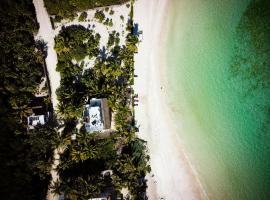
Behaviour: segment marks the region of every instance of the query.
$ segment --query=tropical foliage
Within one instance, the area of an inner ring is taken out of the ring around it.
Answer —
[[[60,178],[53,186],[55,193],[64,194],[72,199],[88,199],[112,187],[118,191],[123,187],[128,187],[133,199],[141,199],[145,194],[146,183],[144,176],[150,169],[148,163],[148,157],[145,152],[145,142],[136,138],[135,133],[131,86],[133,82],[134,61],[133,57],[137,50],[138,38],[132,35],[132,19],[128,25],[129,34],[125,45],[119,46],[119,33],[114,31],[110,35],[108,45],[109,49],[99,49],[100,35],[82,26],[74,26],[63,28],[60,33],[55,39],[55,49],[58,55],[57,69],[61,75],[61,86],[57,92],[59,100],[59,112],[62,117],[65,128],[59,136],[51,122],[44,126],[37,126],[32,130],[27,129],[26,117],[31,114],[31,106],[35,98],[34,94],[37,90],[41,79],[44,75],[44,59],[47,53],[46,44],[42,41],[35,41],[33,36],[36,32],[38,27],[35,17],[34,7],[31,0],[2,0],[0,8],[1,39],[0,44],[1,63],[0,74],[1,78],[0,89],[0,124],[1,128],[0,147],[0,175],[2,179],[0,183],[0,190],[2,199],[45,199],[51,178],[54,150],[60,147],[64,149],[62,153],[58,170]],[[110,137],[101,137],[100,133],[88,134],[83,128],[78,132],[76,126],[79,121],[85,101],[93,97],[99,98],[104,97],[108,98],[111,109],[115,113],[116,133]],[[64,17],[74,18],[76,12],[99,6],[103,6],[122,3],[127,0],[111,0],[65,1],[46,0],[45,2],[50,14],[54,14],[56,19],[60,20]],[[93,69],[84,69],[84,57],[95,60]],[[87,12],[82,12],[80,18],[81,22],[87,18]],[[104,18],[105,23],[112,26],[112,21]],[[111,170],[113,174],[101,174],[105,170]],[[51,106],[50,100],[44,100],[47,107]],[[76,139],[71,141],[71,135],[76,134]]]
[[[44,0],[45,2],[46,7],[50,15],[56,15],[62,18],[69,18],[71,19],[77,16],[76,12],[85,11],[85,10],[94,8],[98,7],[102,7],[121,4],[130,1],[128,0],[75,0],[77,1],[71,0],[60,0],[62,1],[56,0]]]
[[[60,33],[55,39],[56,44],[55,49],[58,55],[58,60],[57,69],[61,75],[61,87],[57,90],[58,98],[60,101],[59,107],[59,111],[60,115],[64,118],[75,118],[81,115],[86,96],[85,92],[87,88],[81,81],[84,64],[84,62],[79,63],[87,56],[90,60],[93,56],[97,56],[99,53],[99,48],[98,50],[100,36],[98,34],[94,34],[92,30],[88,30],[82,26],[70,26],[62,29]]]
[[[0,135],[0,191],[2,199],[28,199],[30,200],[45,199],[49,182],[51,178],[50,173],[52,158],[52,153],[57,139],[57,135],[52,127],[39,127],[33,131],[28,132],[26,118],[31,112],[31,104],[35,97],[33,94],[37,91],[41,78],[44,74],[43,70],[44,56],[41,43],[35,43],[33,35],[37,30],[38,26],[35,17],[34,7],[31,0],[22,0],[18,1],[12,0],[2,0],[0,3],[0,24],[1,28],[0,41],[0,123],[1,130]]]
[[[150,171],[150,167],[148,163],[149,158],[146,153],[146,149],[145,142],[137,138],[134,119],[133,102],[134,94],[132,88],[134,80],[134,54],[137,52],[138,36],[133,34],[133,23],[131,19],[127,25],[128,34],[125,45],[119,46],[119,35],[116,31],[110,32],[107,48],[99,49],[99,36],[94,34],[94,32],[81,26],[74,26],[63,28],[55,40],[56,43],[55,48],[58,54],[58,62],[57,69],[61,74],[61,85],[58,91],[59,105],[59,112],[65,121],[65,128],[62,134],[63,145],[65,150],[61,155],[58,170],[61,179],[55,183],[53,188],[55,193],[62,194],[71,199],[87,199],[96,196],[110,188],[114,188],[118,192],[124,187],[128,188],[132,199],[145,199],[146,184],[145,175]],[[84,128],[77,130],[76,125],[81,119],[83,107],[87,100],[93,98],[107,98],[110,108],[114,114],[115,130],[114,135],[103,137],[101,133],[87,133]],[[83,59],[87,57],[94,60],[94,65],[90,68],[85,68]],[[105,176],[102,172],[108,170],[112,171],[111,175]],[[71,140],[71,135],[76,135],[76,139]]]

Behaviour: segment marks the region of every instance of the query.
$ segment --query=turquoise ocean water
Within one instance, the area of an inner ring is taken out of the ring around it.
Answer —
[[[270,147],[269,116],[266,110],[268,108],[270,96],[267,90],[259,89],[250,90],[249,81],[252,81],[252,75],[244,80],[240,72],[236,75],[231,71],[235,58],[236,35],[236,29],[241,21],[250,1],[242,0],[173,0],[171,6],[170,27],[167,43],[167,70],[166,75],[169,88],[169,104],[173,112],[175,122],[178,126],[179,137],[187,153],[197,172],[198,176],[210,199],[259,200],[270,199]]]

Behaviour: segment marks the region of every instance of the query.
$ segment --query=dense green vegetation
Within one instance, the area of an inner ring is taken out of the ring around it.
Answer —
[[[121,144],[118,135],[101,139],[98,139],[98,134],[90,134],[83,131],[77,134],[76,140],[72,141],[66,140],[66,147],[64,152],[61,156],[61,161],[58,167],[58,171],[60,178],[60,180],[56,182],[53,188],[55,193],[59,194],[63,194],[71,199],[87,199],[97,196],[108,189],[113,187],[114,190],[119,192],[123,187],[128,187],[133,197],[132,199],[142,199],[145,195],[146,183],[144,179],[146,172],[151,169],[145,160],[149,158],[145,155],[145,142],[137,138],[132,139],[127,145]],[[106,176],[102,175],[102,172],[107,170],[112,170],[112,176]],[[119,145],[122,149],[119,154]]]
[[[27,130],[27,118],[32,112],[31,106],[37,99],[34,95],[44,74],[44,61],[46,54],[46,44],[41,41],[35,42],[33,35],[37,32],[37,24],[33,5],[31,0],[16,1],[12,0],[3,0],[0,6],[0,20],[2,29],[0,46],[1,62],[0,74],[1,78],[0,89],[0,124],[1,128],[0,147],[0,173],[2,179],[0,183],[0,191],[2,199],[45,199],[51,179],[51,172],[53,161],[53,151],[61,146],[63,150],[58,168],[60,179],[53,187],[55,193],[63,194],[73,199],[88,199],[110,188],[118,192],[124,187],[128,188],[133,199],[144,199],[146,187],[145,174],[150,171],[145,143],[136,137],[136,128],[134,124],[133,93],[131,87],[133,83],[134,59],[134,54],[137,50],[138,38],[132,34],[132,19],[128,24],[127,29],[130,33],[126,40],[126,45],[119,46],[119,33],[114,31],[110,35],[108,43],[108,49],[99,49],[100,35],[81,26],[71,26],[62,29],[60,33],[55,39],[55,49],[58,55],[57,69],[61,75],[61,85],[57,92],[59,100],[59,115],[64,123],[64,130],[59,137],[51,120],[44,126],[38,126],[31,130]],[[86,133],[83,127],[79,132],[75,126],[80,120],[84,103],[92,97],[99,98],[107,98],[111,109],[115,114],[115,133],[109,137],[101,137],[100,133],[92,134]],[[80,2],[80,7],[73,2],[71,7],[71,1],[46,1],[47,5],[58,11],[56,17],[59,21],[63,17],[73,17],[75,12],[102,5],[108,5],[126,2],[124,1],[101,1],[86,1]],[[84,57],[95,60],[94,68],[84,70]],[[51,105],[49,97],[42,100],[47,110],[51,112]],[[80,17],[81,22],[87,18],[87,13],[83,12]],[[112,21],[104,18],[106,24],[112,26]],[[100,174],[105,170],[111,170],[112,174]],[[76,133],[76,140],[71,140],[71,135]]]
[[[2,0],[0,4],[0,24],[1,28],[0,41],[0,80],[0,125],[1,129],[0,134],[0,175],[1,179],[0,184],[0,193],[2,199],[31,199],[36,200],[41,199],[45,199],[49,182],[51,178],[50,173],[53,151],[57,141],[57,135],[54,130],[48,126],[44,127],[39,127],[32,131],[27,131],[27,123],[26,118],[30,112],[30,107],[32,102],[35,98],[33,94],[37,91],[41,78],[44,74],[43,70],[44,56],[40,43],[36,44],[33,35],[37,30],[38,26],[35,17],[34,7],[31,0],[23,0],[19,1],[11,0]]]
[[[124,186],[128,187],[130,183],[132,188],[134,188],[132,184],[137,182],[137,178],[143,178],[145,174],[146,164],[144,160],[145,155],[143,150],[145,147],[143,142],[139,139],[135,139],[127,146],[123,149],[123,153],[119,155],[117,145],[119,142],[118,138],[115,136],[103,139],[97,139],[97,134],[91,134],[82,132],[77,135],[76,140],[68,144],[65,151],[61,156],[61,162],[58,168],[60,176],[60,181],[56,184],[54,188],[56,192],[64,194],[72,199],[80,198],[83,199],[89,199],[90,197],[97,196],[109,186],[113,185],[115,189],[120,189]],[[109,169],[113,170],[113,175],[111,179],[105,178],[101,175],[102,172]],[[142,184],[137,186],[132,192],[135,193],[146,188],[145,184],[142,180]]]
[[[76,12],[85,11],[85,10],[94,8],[120,4],[130,1],[128,0],[79,0],[75,1],[71,0],[44,0],[47,9],[50,15],[56,15],[62,18],[69,18],[71,19],[77,16]]]
[[[93,57],[99,55],[99,50],[98,48],[100,37],[98,34],[94,34],[92,30],[89,30],[81,26],[70,26],[62,29],[60,33],[55,39],[56,44],[55,49],[58,55],[58,60],[57,69],[61,75],[61,86],[57,92],[58,98],[60,102],[59,109],[59,113],[63,118],[68,119],[76,118],[81,116],[82,111],[85,100],[87,96],[87,86],[78,80],[83,79],[82,75],[84,63],[78,64],[79,62],[87,56],[91,59]],[[73,61],[74,59],[75,63]]]
[[[266,119],[262,128],[263,132],[268,133],[270,132],[269,126],[270,122],[270,78],[270,8],[270,2],[267,0],[253,0],[249,5],[242,18],[238,26],[237,33],[237,40],[238,44],[236,47],[236,52],[233,58],[233,63],[231,69],[232,73],[235,77],[240,79],[244,84],[245,91],[245,95],[248,95],[256,97],[260,97],[261,105],[255,105],[261,108],[263,113],[265,112]]]
[[[58,60],[57,69],[61,75],[61,85],[57,92],[59,101],[59,113],[65,122],[65,128],[62,134],[62,145],[65,150],[61,155],[60,164],[57,168],[61,179],[54,185],[54,191],[59,194],[63,194],[72,199],[87,199],[96,196],[110,188],[114,188],[118,192],[124,187],[129,189],[132,199],[139,200],[144,199],[145,195],[146,185],[145,174],[150,171],[150,167],[148,163],[149,158],[146,154],[146,149],[145,142],[137,138],[134,119],[133,102],[134,95],[132,88],[134,76],[134,55],[137,51],[138,37],[132,34],[133,28],[132,18],[127,25],[128,34],[125,45],[119,47],[119,34],[115,31],[110,34],[107,49],[99,49],[99,44],[100,36],[96,34],[92,31],[81,26],[72,26],[63,28],[59,34],[55,39],[56,44],[55,48],[57,52],[59,61]],[[109,137],[102,137],[102,133],[87,133],[83,127],[79,130],[76,129],[76,124],[81,120],[83,108],[87,100],[93,98],[107,98],[110,108],[115,113],[114,117],[116,132]],[[94,65],[92,68],[85,70],[83,59],[88,56],[89,59],[94,59]],[[106,170],[112,170],[112,175],[102,175],[101,173]],[[76,140],[71,140],[72,134],[76,134]]]
[[[111,32],[111,34],[110,32],[108,41],[107,46],[108,48],[114,46],[114,45],[118,46],[120,42],[120,37],[119,39],[120,34],[115,31]]]

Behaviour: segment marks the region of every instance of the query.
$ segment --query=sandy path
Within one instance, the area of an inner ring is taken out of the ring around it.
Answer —
[[[49,16],[44,6],[44,4],[43,0],[33,0],[37,15],[37,22],[38,20],[40,26],[39,31],[35,38],[36,39],[40,39],[44,40],[45,43],[47,43],[48,50],[47,52],[48,54],[46,59],[46,63],[50,81],[52,101],[54,109],[58,108],[57,107],[58,102],[56,94],[56,90],[60,85],[60,73],[56,71],[57,59],[57,55],[54,49],[54,35]]]
[[[135,23],[139,23],[139,29],[143,30],[142,41],[139,46],[139,52],[135,57],[135,74],[139,75],[135,80],[135,90],[139,96],[139,106],[135,108],[136,118],[138,124],[140,128],[140,137],[148,141],[148,145],[151,161],[152,173],[148,177],[148,195],[150,200],[164,199],[171,200],[192,200],[207,199],[199,182],[195,175],[195,172],[189,162],[180,144],[171,119],[170,111],[166,103],[166,94],[168,89],[162,77],[162,70],[165,64],[162,49],[162,45],[164,45],[164,37],[168,28],[164,20],[168,17],[168,1],[164,0],[138,0],[135,4]],[[150,176],[154,173],[154,177]]]
[[[55,50],[54,49],[54,33],[51,25],[49,16],[44,6],[44,4],[43,0],[33,0],[34,5],[36,10],[37,20],[39,24],[39,31],[35,38],[36,39],[42,39],[46,43],[48,48],[47,53],[46,63],[48,72],[49,80],[50,78],[51,94],[51,98],[53,105],[54,110],[58,109],[57,108],[58,102],[56,93],[56,89],[60,86],[60,79],[61,81],[60,73],[56,71],[57,61],[57,55]],[[58,175],[56,171],[57,170],[54,170],[59,163],[59,154],[57,148],[54,152],[54,157],[53,170],[51,171],[52,179],[52,183],[58,179]],[[49,190],[47,199],[52,200],[57,200],[59,195],[55,195]]]

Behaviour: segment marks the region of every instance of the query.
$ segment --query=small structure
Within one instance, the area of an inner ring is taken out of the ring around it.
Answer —
[[[40,125],[44,125],[45,123],[45,115],[33,115],[35,114],[32,115],[28,117],[27,118],[28,125],[29,129],[34,129],[35,126]]]
[[[47,97],[35,97],[32,101],[30,107],[31,105],[31,108],[29,112],[30,115],[27,117],[27,121],[28,129],[33,129],[38,125],[42,125],[46,124],[51,116],[48,106],[45,102],[45,98]]]
[[[89,132],[100,132],[102,131],[110,128],[110,115],[108,106],[107,99],[96,99],[94,98],[90,100],[89,104],[86,105],[83,114],[84,122],[86,131]]]
[[[123,195],[118,193],[114,191],[110,191],[112,192],[105,192],[105,193],[100,195],[100,197],[93,198],[87,199],[90,200],[123,200]]]
[[[68,198],[64,195],[59,195],[58,200],[71,200]]]

